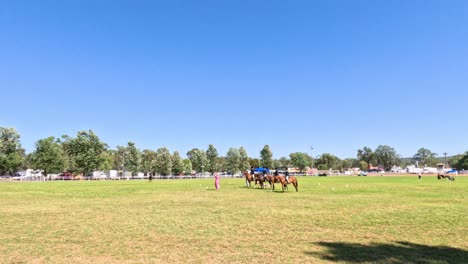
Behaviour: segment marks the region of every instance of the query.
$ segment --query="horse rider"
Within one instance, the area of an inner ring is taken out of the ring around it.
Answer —
[[[251,166],[250,174],[253,176],[255,172],[254,169],[254,168],[255,167]]]
[[[285,174],[286,183],[288,183],[289,176],[289,172],[287,168]]]
[[[278,176],[279,174],[277,168],[274,173],[274,176]]]

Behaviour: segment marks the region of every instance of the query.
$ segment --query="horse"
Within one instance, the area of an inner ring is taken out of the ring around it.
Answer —
[[[287,184],[288,184],[292,183],[297,191],[298,191],[298,187],[297,180],[295,177],[289,177],[289,181],[287,183],[284,176],[280,176],[266,175],[265,178],[265,182],[268,182],[272,188],[272,190],[275,190],[275,183],[281,183],[282,187],[282,191],[284,191],[285,188],[288,189]]]
[[[255,174],[254,176],[255,184],[256,187],[257,183],[259,183],[261,188],[263,189],[264,187],[264,182],[265,180],[263,174]]]
[[[264,182],[268,182],[271,188],[274,190],[275,176],[271,175],[266,175],[264,178]],[[276,181],[277,183],[280,181]]]
[[[437,179],[445,179],[445,178],[451,181],[454,181],[455,179],[454,177],[447,174],[439,173],[438,172]]]
[[[246,183],[248,188],[252,187],[251,186],[251,182],[255,180],[254,179],[253,176],[248,172],[246,170],[243,174],[243,175],[246,179]]]
[[[286,181],[286,177],[282,176],[275,176],[275,182],[277,182],[281,183],[281,188],[284,193],[284,191],[285,188],[288,189],[288,184],[290,184],[291,182],[295,189],[296,187],[296,192],[300,191],[297,188],[298,186],[296,177],[291,176],[289,177],[287,183]],[[273,185],[273,189],[274,191],[274,187]]]

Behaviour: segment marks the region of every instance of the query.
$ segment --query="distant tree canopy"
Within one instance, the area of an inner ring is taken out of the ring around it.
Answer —
[[[172,160],[173,162],[173,158],[169,150],[165,147],[161,147],[163,148],[159,148],[156,152],[156,171],[158,174],[166,176],[171,174],[173,165]]]
[[[459,155],[452,160],[451,163],[452,167],[453,167],[459,170],[468,170],[468,151],[463,154],[464,155]]]
[[[261,164],[259,159],[257,158],[249,158],[249,163],[251,167],[257,168],[261,166],[260,164]]]
[[[175,175],[180,175],[184,174],[184,164],[182,159],[178,151],[174,151],[173,155],[172,156],[172,173]]]
[[[225,171],[236,173],[249,170],[250,167],[267,167],[271,169],[285,168],[291,166],[298,168],[302,172],[313,164],[321,170],[343,170],[358,167],[362,170],[367,170],[370,165],[377,166],[382,166],[388,171],[394,166],[402,165],[402,160],[394,148],[386,145],[379,145],[374,151],[367,146],[357,151],[357,158],[340,159],[329,153],[324,153],[315,160],[304,152],[295,152],[286,157],[275,159],[269,145],[265,145],[260,152],[260,158],[249,157],[244,147],[237,148],[233,147],[228,150],[225,156],[219,156],[218,152],[214,145],[209,144],[207,150],[194,148],[187,152],[187,159],[182,159],[178,151],[174,151],[172,155],[167,148],[163,147],[156,150],[139,150],[134,142],[129,142],[124,146],[118,146],[114,149],[110,149],[92,130],[77,132],[76,137],[65,135],[59,139],[50,137],[38,140],[33,151],[27,155],[21,146],[19,133],[13,128],[0,127],[0,175],[7,174],[12,174],[23,168],[31,168],[43,170],[45,174],[51,173],[70,172],[77,174],[90,175],[92,171],[97,170],[107,171],[112,169],[146,173],[166,175],[192,174],[193,169],[197,172],[210,172]],[[405,158],[403,164],[409,164],[416,161],[422,166],[435,166],[442,158],[437,158],[437,154],[425,148],[421,148],[410,158]],[[452,167],[459,169],[468,169],[468,152],[448,158]]]
[[[377,158],[375,154],[372,150],[372,149],[368,147],[364,147],[363,149],[359,149],[357,152],[357,157],[359,161],[363,161],[367,163],[369,165],[376,165],[377,161]]]
[[[208,169],[209,161],[205,151],[195,148],[187,152],[187,156],[190,160],[192,164],[192,168],[198,172],[204,172]]]
[[[245,171],[249,170],[250,166],[249,159],[247,152],[243,147],[240,147],[239,150],[239,159],[240,157],[239,163],[239,167],[240,171],[244,172]]]
[[[416,160],[420,166],[436,166],[436,165],[438,162],[437,157],[437,153],[434,153],[432,152],[428,149],[424,148],[420,148],[417,152],[413,157],[413,159],[416,163]]]
[[[312,157],[310,157],[307,153],[295,152],[297,153],[292,153],[290,154],[290,158],[292,165],[298,168],[300,168],[299,169],[301,173],[305,171],[306,168],[311,166],[312,164]]]
[[[151,173],[153,175],[157,174],[156,173],[156,168],[157,158],[156,160],[157,155],[155,151],[144,149],[146,150],[143,150],[141,157],[142,164],[141,165],[143,171],[147,173]]]
[[[236,173],[240,171],[240,167],[241,157],[239,150],[236,148],[230,148],[226,155],[226,167],[227,171],[232,173]]]
[[[20,137],[19,133],[13,128],[8,128],[0,127],[0,175],[7,174],[12,174],[17,171],[21,166],[25,157],[24,151],[25,150],[21,148]]]
[[[329,153],[323,153],[320,157],[315,160],[315,163],[318,169],[323,170],[333,169],[335,170],[340,169],[341,161],[339,158]]]
[[[102,157],[103,152],[107,150],[107,145],[100,140],[98,136],[91,130],[87,131],[79,131],[75,139],[66,135],[62,137],[63,139],[62,145],[66,156],[68,161],[68,170],[74,173],[79,173],[85,175],[89,175],[93,171],[99,169],[99,168],[103,162]]]
[[[63,152],[59,140],[57,140],[53,137],[49,137],[44,139],[38,140],[36,143],[36,147],[33,153],[31,153],[30,160],[33,169],[41,169],[44,171],[44,175],[47,175],[49,173],[62,173],[65,167],[65,162]]]
[[[135,173],[142,169],[142,154],[140,150],[136,148],[135,142],[128,142],[126,147],[118,146],[116,151],[114,163],[116,168],[120,168],[123,170]]]
[[[360,161],[359,164],[359,166],[358,166],[360,170],[365,171],[367,171],[369,166],[369,165],[368,163],[364,161]]]
[[[191,175],[192,171],[192,165],[191,160],[187,158],[183,160],[184,174],[187,175]]]
[[[385,145],[379,145],[375,151],[375,156],[379,165],[383,166],[386,171],[390,171],[392,167],[400,164],[400,157],[395,150],[395,149],[389,146]]]
[[[266,168],[272,168],[273,166],[273,154],[271,150],[270,149],[269,145],[265,145],[263,149],[262,149],[260,153],[261,161],[261,166],[265,167]]]
[[[276,160],[274,160],[274,168],[286,168],[290,166],[291,164],[292,166],[291,160],[285,157],[281,157],[280,159]]]
[[[207,151],[206,150],[206,155],[208,160],[208,164],[207,171],[211,173],[213,173],[217,171],[219,171],[218,157],[218,153],[215,147],[211,144],[210,144]]]

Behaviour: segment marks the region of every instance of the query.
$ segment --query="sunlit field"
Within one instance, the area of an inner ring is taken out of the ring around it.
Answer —
[[[293,187],[283,193],[266,189],[246,189],[244,179],[221,178],[221,191],[215,191],[212,179],[201,180],[111,181],[22,182],[0,182],[0,262],[5,263],[325,263],[332,262],[355,263],[467,263],[468,259],[468,177],[457,177],[454,182],[428,177],[419,182],[416,176],[399,177],[299,177],[299,192],[295,192]]]

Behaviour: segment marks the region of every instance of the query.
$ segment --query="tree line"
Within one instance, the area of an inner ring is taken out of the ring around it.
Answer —
[[[295,167],[303,172],[310,167],[315,167],[321,170],[344,170],[354,167],[358,167],[362,170],[367,170],[370,165],[384,167],[388,172],[393,166],[405,165],[395,149],[386,145],[380,145],[374,150],[368,147],[357,150],[356,158],[341,159],[329,153],[324,153],[314,158],[304,152],[291,153],[288,157],[273,159],[273,153],[268,145],[264,146],[260,152],[260,158],[251,158],[244,147],[231,147],[224,156],[219,155],[217,150],[211,143],[206,150],[194,148],[186,153],[187,158],[182,158],[178,151],[171,151],[164,146],[155,150],[146,149],[142,150],[137,148],[134,142],[128,142],[126,146],[118,146],[113,150],[105,143],[91,130],[77,132],[75,137],[65,135],[59,138],[49,137],[36,141],[34,150],[27,154],[21,146],[19,133],[13,128],[0,127],[0,175],[12,174],[22,169],[30,168],[43,170],[44,174],[68,172],[75,174],[88,175],[96,170],[106,171],[114,169],[123,171],[140,172],[163,175],[172,175],[191,174],[193,170],[200,173],[207,172],[211,173],[222,171],[233,173],[247,170],[251,167],[266,167],[272,169]],[[409,162],[417,162],[422,166],[433,166],[439,162],[437,154],[421,147]],[[450,162],[452,166],[459,169],[468,168],[468,151],[464,154],[451,157]]]

